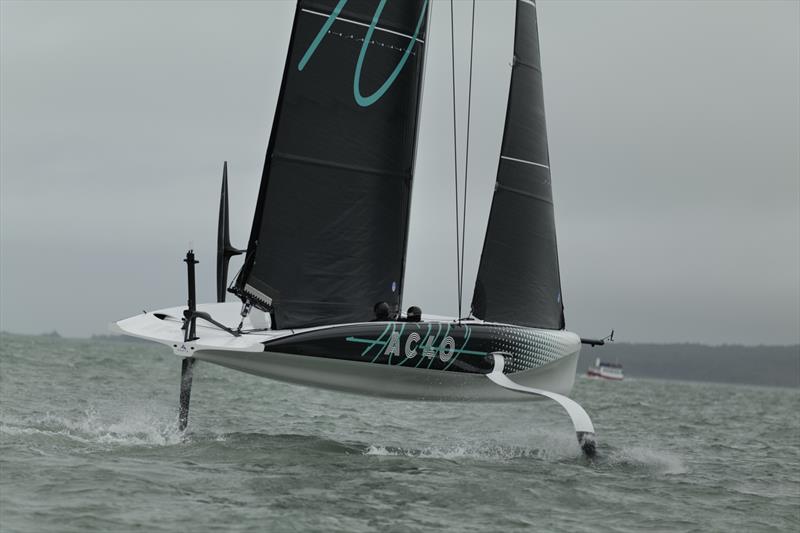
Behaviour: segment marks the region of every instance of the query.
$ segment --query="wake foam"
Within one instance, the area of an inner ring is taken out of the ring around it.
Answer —
[[[366,446],[362,453],[367,456],[455,460],[465,459],[504,462],[520,459],[530,459],[551,462],[562,462],[587,461],[580,449],[573,432],[556,432],[536,433],[522,443],[516,438],[510,438],[507,442],[493,441],[410,447],[375,444]],[[680,475],[688,472],[688,468],[680,457],[672,453],[645,446],[637,446],[617,448],[603,445],[601,441],[597,457],[587,462],[587,466],[601,470],[618,469],[643,470],[668,475]]]
[[[97,444],[111,446],[166,446],[180,444],[186,440],[186,435],[177,429],[177,418],[174,409],[166,408],[153,402],[143,401],[104,404],[90,407],[80,415],[73,417],[51,413],[19,419],[3,416],[4,420],[0,424],[0,434],[11,436],[22,435],[64,438],[86,445]]]
[[[668,475],[680,475],[688,472],[688,469],[680,457],[674,454],[667,452],[645,447],[625,447],[617,450],[611,450],[603,461],[606,464],[613,467],[624,467],[649,470]]]
[[[369,456],[389,456],[452,460],[469,459],[488,461],[511,461],[516,459],[527,458],[549,461],[572,460],[582,455],[576,439],[573,433],[536,433],[533,446],[494,441],[463,443],[444,445],[434,445],[417,448],[398,447],[374,444],[367,447],[362,454]]]

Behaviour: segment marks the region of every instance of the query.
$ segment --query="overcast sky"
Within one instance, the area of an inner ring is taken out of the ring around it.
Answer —
[[[749,2],[538,1],[546,109],[567,328],[588,337],[602,335],[613,327],[622,341],[782,344],[800,342],[800,5],[797,1]],[[183,255],[190,244],[199,252],[199,299],[213,300],[216,216],[222,160],[229,160],[233,241],[246,244],[283,66],[295,2],[2,2],[0,6],[0,328],[33,333],[54,330],[73,337],[105,332],[107,323],[142,311],[184,303],[186,295]],[[430,240],[415,239],[410,248],[406,300],[434,313],[455,313],[451,174],[445,183],[434,179],[452,172],[448,70],[427,71],[412,230],[435,227]],[[470,197],[465,292],[470,295],[482,236],[475,228],[488,204],[505,104],[500,95],[511,31],[506,23],[514,5],[503,0],[486,0],[478,4],[475,99],[470,185],[476,195]],[[429,64],[449,54],[449,28],[442,25],[450,5],[436,0],[428,44]],[[459,80],[465,80],[470,3],[459,1],[456,16]],[[435,191],[417,201],[418,188],[424,181]]]

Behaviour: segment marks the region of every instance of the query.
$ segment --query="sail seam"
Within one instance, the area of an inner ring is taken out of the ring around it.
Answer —
[[[530,192],[524,191],[520,189],[514,188],[501,184],[498,181],[496,184],[496,190],[504,190],[513,193],[528,197],[547,204],[553,205],[552,200],[545,198]]]
[[[413,39],[422,44],[424,44],[424,40],[419,38],[415,38],[411,35],[406,34],[375,25],[374,29],[399,36],[409,39]],[[349,23],[369,28],[370,24],[338,16],[334,19],[340,21]],[[306,8],[302,8],[300,11],[327,18],[332,14],[315,11]]]
[[[515,58],[514,66],[520,66],[528,68],[537,72],[541,75],[542,72],[540,68],[536,66],[520,60],[517,58]]]
[[[411,179],[411,172],[392,172],[377,168],[346,164],[306,157],[292,155],[274,152],[271,158],[296,163],[305,163],[323,167],[354,171],[362,173],[389,176],[405,179]]]
[[[329,301],[323,301],[307,299],[298,299],[282,299],[281,303],[285,304],[292,303],[312,304],[318,306],[322,307],[327,306],[334,306],[339,307],[346,306],[352,308],[358,308],[360,307],[356,304],[349,303],[345,300]]]
[[[527,160],[501,155],[500,158],[506,160],[527,164],[547,169],[549,170],[551,168],[547,165]]]

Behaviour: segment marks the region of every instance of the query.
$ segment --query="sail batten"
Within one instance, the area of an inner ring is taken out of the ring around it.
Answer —
[[[472,314],[484,320],[547,329],[560,329],[564,327],[563,310],[550,176],[550,165],[546,131],[535,3],[523,0],[517,0],[514,53],[505,125],[494,193],[472,301]]]
[[[276,327],[293,328],[371,320],[377,301],[399,306],[417,131],[428,0],[406,0],[399,2],[356,0],[299,0],[278,104],[272,130],[245,265],[236,285],[240,295],[257,305],[273,307]]]
[[[516,162],[523,163],[549,169],[549,165],[545,164],[518,158],[513,157],[505,155],[501,155],[500,158],[503,159]]]
[[[272,159],[282,159],[286,161],[304,163],[334,169],[341,169],[370,174],[406,179],[410,179],[412,175],[410,172],[395,172],[373,167],[362,166],[336,162],[308,157],[297,156],[289,154],[276,153],[272,155]],[[317,177],[326,178],[326,174],[321,174]]]
[[[410,39],[414,39],[418,42],[424,44],[424,40],[409,34],[402,33],[379,25],[375,25],[374,28],[376,31],[389,33]],[[334,20],[346,22],[360,26],[366,27],[370,27],[370,24],[363,22],[346,18],[345,17],[337,16]],[[331,14],[303,8],[301,11],[323,17],[328,18],[332,15]]]
[[[519,195],[539,201],[548,204],[553,205],[552,198],[541,196],[531,192],[519,189],[514,188],[506,185],[501,184],[497,184],[496,189]]]

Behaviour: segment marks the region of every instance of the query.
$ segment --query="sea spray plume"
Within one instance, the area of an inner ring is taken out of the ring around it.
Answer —
[[[33,415],[21,418],[7,418],[0,427],[0,434],[37,434],[67,438],[88,445],[119,446],[168,446],[183,443],[183,436],[175,427],[172,406],[167,407],[152,401],[144,400],[133,400],[125,402],[107,401],[94,403],[78,415],[48,413],[41,415]]]

